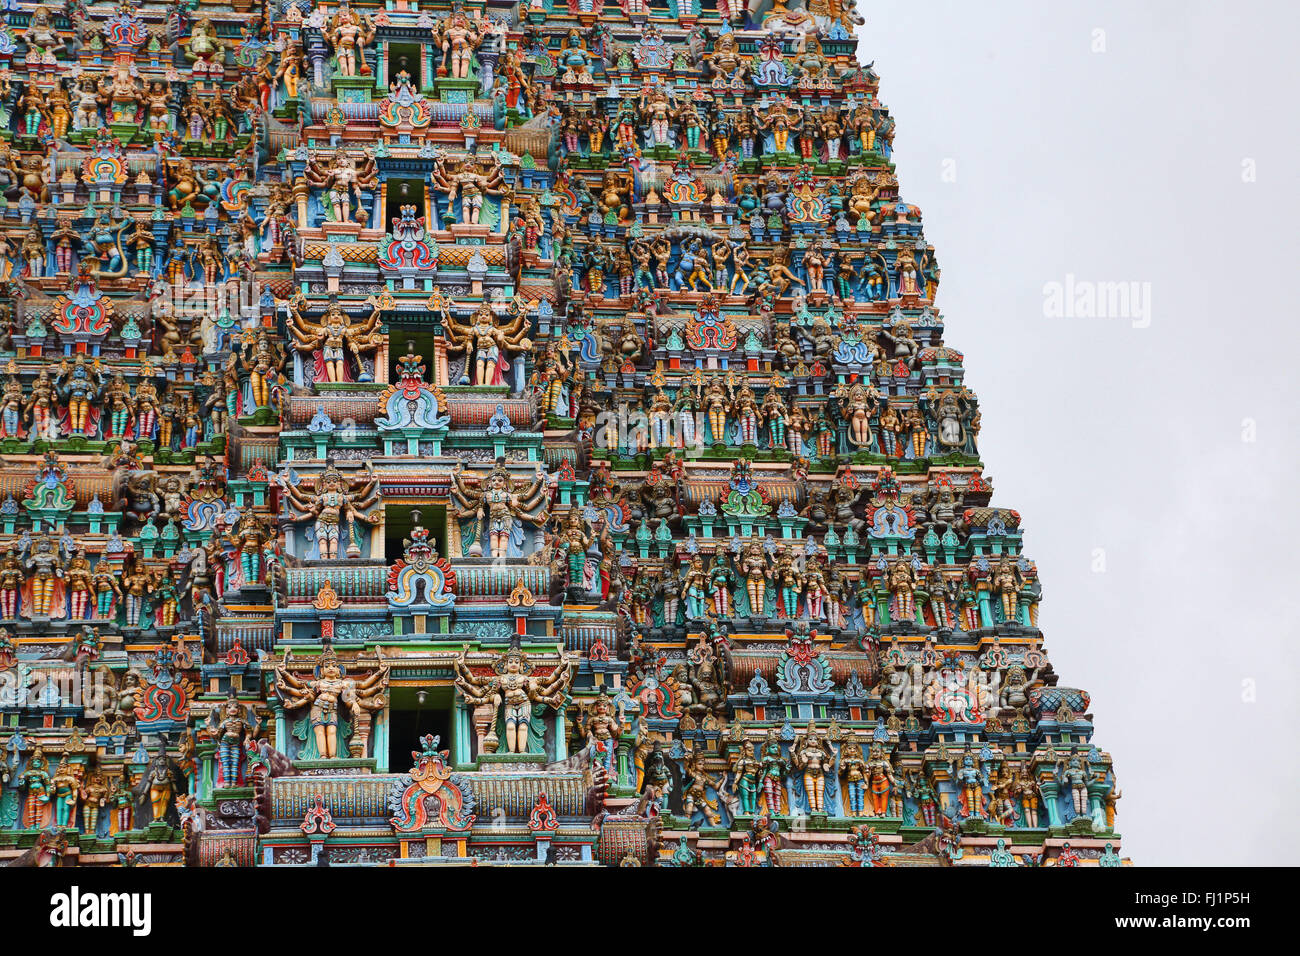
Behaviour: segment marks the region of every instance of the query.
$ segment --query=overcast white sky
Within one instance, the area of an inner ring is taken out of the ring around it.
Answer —
[[[1300,261],[1296,53],[1300,5],[1288,2],[1183,0],[859,0],[863,56],[881,73],[881,95],[897,119],[896,152],[902,196],[920,207],[943,272],[939,298],[948,343],[961,351],[984,413],[981,452],[999,504],[1020,510],[1046,591],[1040,621],[1061,683],[1091,691],[1098,745],[1114,754],[1122,793],[1118,819],[1126,853],[1139,865],[1294,864],[1300,844],[1296,797],[1300,793],[1296,554],[1300,547],[1296,500],[1298,326],[1296,264]],[[1045,317],[1044,285],[1079,282],[1149,282],[1150,326],[1138,318]]]

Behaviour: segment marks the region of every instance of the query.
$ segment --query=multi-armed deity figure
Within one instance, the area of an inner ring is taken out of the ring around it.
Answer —
[[[334,48],[339,76],[352,77],[369,72],[364,57],[365,48],[375,37],[375,28],[369,18],[352,10],[345,0],[328,24],[327,33]]]
[[[348,677],[328,642],[322,653],[313,679],[301,679],[289,670],[290,652],[286,652],[285,660],[275,666],[277,691],[286,708],[292,710],[309,707],[309,718],[317,753],[322,760],[339,758],[339,731],[340,711],[343,707],[353,720],[351,748],[355,756],[364,756],[371,712],[384,708],[387,704],[386,692],[390,668],[382,665],[361,678]]]
[[[281,478],[281,485],[297,520],[315,520],[314,528],[321,560],[333,560],[338,557],[339,541],[346,522],[346,540],[345,555],[350,558],[360,557],[361,551],[355,536],[357,522],[374,525],[383,520],[380,512],[364,514],[365,509],[373,507],[379,500],[378,479],[369,460],[365,462],[366,476],[351,482],[341,474],[331,459],[316,481],[312,492],[305,492]]]
[[[522,548],[522,530],[520,521],[542,526],[548,519],[545,478],[537,475],[522,491],[513,490],[510,474],[503,461],[498,460],[492,471],[474,487],[466,486],[458,472],[452,475],[452,498],[459,507],[456,516],[461,519],[475,518],[474,540],[468,552],[472,556],[481,555],[483,548],[483,539],[487,538],[491,558],[508,558],[512,542]]]
[[[302,314],[306,299],[299,294],[288,300],[289,332],[296,350],[312,358],[312,382],[346,382],[364,374],[363,356],[374,354],[382,344],[382,336],[375,334],[381,310],[373,296],[365,301],[371,308],[370,316],[355,323],[333,296],[319,322],[312,322]],[[355,362],[355,371],[348,366],[349,352]]]
[[[522,651],[516,641],[508,651],[498,656],[492,667],[494,676],[476,674],[470,670],[466,660],[467,644],[455,665],[457,687],[472,705],[491,704],[499,709],[505,736],[506,750],[511,753],[526,753],[530,751],[530,728],[535,703],[557,708],[564,706],[566,688],[572,676],[572,661],[563,651],[559,651],[559,663],[547,678],[532,676],[534,664]]]
[[[432,175],[433,182],[438,188],[446,193],[449,213],[459,195],[460,201],[460,221],[464,224],[479,225],[485,196],[502,195],[504,191],[500,187],[503,181],[504,173],[499,154],[493,153],[483,160],[472,155],[453,162],[444,154],[440,155]]]
[[[475,51],[483,41],[484,37],[477,24],[464,13],[460,4],[456,2],[452,13],[434,26],[434,37],[443,53],[446,68],[450,77],[457,79],[469,78],[471,63]]]
[[[474,385],[503,385],[505,371],[511,367],[512,357],[527,353],[533,345],[527,336],[528,326],[527,312],[523,310],[503,321],[497,317],[489,303],[483,301],[468,322],[459,321],[448,309],[445,326],[449,352],[466,354],[465,368],[459,384],[470,384],[470,370],[474,370]],[[516,375],[516,390],[522,384]]]
[[[334,151],[326,165],[313,157],[307,164],[304,176],[310,186],[324,191],[323,204],[333,223],[356,223],[364,225],[368,218],[363,205],[364,193],[378,187],[378,172],[373,156],[367,152],[359,164],[342,146]],[[353,199],[357,205],[353,209]]]

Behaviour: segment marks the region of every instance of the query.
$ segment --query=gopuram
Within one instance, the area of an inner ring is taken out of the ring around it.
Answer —
[[[896,124],[858,47],[853,0],[620,0],[251,0],[43,4],[2,0],[0,33],[0,864],[18,866],[1121,866],[1111,756],[1094,744],[1088,692],[1059,683],[1037,624],[1041,587],[1017,511],[996,505],[977,450],[981,409],[935,304],[940,270],[919,209],[903,198],[891,156]]]

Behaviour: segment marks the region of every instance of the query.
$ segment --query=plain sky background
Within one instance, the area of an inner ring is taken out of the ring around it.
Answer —
[[[902,197],[918,206],[943,273],[938,298],[947,343],[965,354],[968,384],[979,394],[983,416],[980,450],[999,505],[1018,509],[1045,588],[1040,620],[1060,683],[1090,690],[1098,745],[1113,754],[1122,793],[1117,822],[1126,855],[1139,865],[1294,864],[1300,846],[1297,651],[1297,406],[1294,384],[1300,352],[1296,298],[1300,216],[1297,56],[1300,3],[1184,0],[859,0],[861,54],[881,75],[881,95],[897,121],[895,152]],[[1129,318],[1045,318],[1044,285],[1076,281],[1150,283],[1151,326],[1136,329]]]

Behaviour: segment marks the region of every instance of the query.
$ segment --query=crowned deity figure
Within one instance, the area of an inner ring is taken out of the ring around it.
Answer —
[[[378,479],[369,460],[365,462],[366,477],[351,481],[344,477],[330,458],[324,472],[316,479],[314,488],[309,491],[290,484],[281,475],[280,483],[296,520],[314,520],[314,529],[322,560],[335,560],[338,556],[340,538],[346,523],[346,540],[345,555],[349,558],[361,557],[361,549],[355,540],[355,527],[358,522],[375,526],[382,520],[382,512],[362,513],[379,502]]]
[[[376,334],[381,309],[373,296],[365,301],[371,308],[370,316],[356,322],[339,306],[336,298],[332,296],[324,314],[316,323],[301,314],[307,302],[300,293],[292,297],[287,304],[289,319],[288,328],[296,350],[311,358],[314,366],[312,381],[333,383],[351,381],[365,375],[363,356],[372,355],[381,347],[383,337]],[[355,369],[349,367],[349,353],[355,363]]]
[[[443,68],[451,78],[464,79],[469,77],[471,64],[475,50],[480,46],[484,38],[478,24],[471,20],[461,9],[459,3],[455,3],[453,13],[433,26],[434,40],[441,48],[445,62]]]
[[[465,369],[458,384],[471,384],[470,373],[473,368],[475,385],[502,385],[505,380],[505,371],[510,368],[514,357],[524,355],[532,349],[532,341],[527,337],[528,329],[527,309],[520,309],[514,316],[504,319],[497,317],[490,304],[484,301],[467,322],[459,320],[448,309],[445,324],[449,352],[466,354]],[[522,384],[516,380],[516,389]]]
[[[339,758],[339,727],[340,711],[344,709],[353,720],[350,750],[354,757],[364,756],[369,734],[370,714],[387,706],[388,666],[381,666],[362,677],[349,677],[328,642],[323,650],[314,675],[310,680],[299,677],[289,669],[291,651],[286,651],[284,660],[275,666],[277,692],[288,711],[308,707],[310,723],[318,755],[322,759],[330,760]]]
[[[479,225],[485,196],[503,194],[502,186],[504,174],[500,156],[494,152],[486,160],[472,156],[453,162],[444,154],[439,155],[432,176],[433,183],[439,189],[446,193],[449,213],[459,195],[460,201],[460,221],[464,224]]]
[[[476,705],[490,704],[499,709],[507,753],[530,753],[530,729],[534,704],[543,704],[558,709],[565,704],[565,692],[571,678],[573,662],[567,654],[559,650],[559,663],[547,677],[532,676],[536,666],[520,648],[517,639],[508,651],[498,656],[492,667],[494,674],[490,676],[473,673],[467,662],[468,644],[463,648],[461,656],[455,663],[455,684],[469,703]]]
[[[333,46],[337,63],[337,76],[352,77],[369,74],[370,70],[365,62],[364,49],[375,37],[375,27],[369,18],[352,10],[346,0],[330,20],[325,31]]]
[[[363,205],[363,192],[375,190],[378,185],[378,172],[374,157],[367,151],[360,161],[353,158],[344,147],[337,147],[326,164],[313,157],[308,161],[304,174],[307,185],[323,191],[323,204],[332,222],[365,224],[368,218]]]
[[[817,729],[814,722],[810,720],[805,731],[796,738],[790,750],[791,762],[795,769],[803,771],[803,785],[811,813],[823,813],[825,809],[825,793],[826,775],[833,772],[835,763],[835,754],[823,733]]]
[[[502,460],[498,460],[492,471],[474,487],[468,486],[458,472],[452,475],[452,498],[459,508],[455,513],[458,519],[475,518],[474,539],[468,551],[470,556],[481,556],[485,537],[493,559],[508,557],[511,544],[522,547],[522,532],[519,522],[542,525],[548,520],[546,479],[539,474],[523,490],[515,490],[508,470]]]

